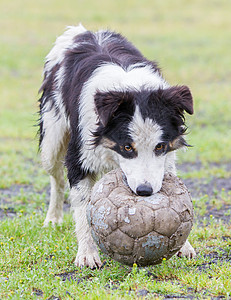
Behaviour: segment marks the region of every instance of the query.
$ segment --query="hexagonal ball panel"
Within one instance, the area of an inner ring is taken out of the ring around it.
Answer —
[[[131,255],[133,250],[134,244],[134,240],[124,233],[118,229],[113,232],[107,237],[107,242],[112,252],[124,255]]]
[[[155,213],[155,220],[154,231],[162,235],[170,237],[177,229],[180,225],[181,223],[179,215],[172,209],[170,208],[163,208],[155,210],[154,215]]]
[[[92,190],[91,197],[91,203],[94,204],[99,200],[103,198],[107,198],[110,192],[115,189],[118,185],[117,177],[114,171],[111,171],[110,176],[106,176],[100,179],[94,186]]]
[[[140,205],[133,205],[128,203],[118,209],[118,226],[122,232],[135,239],[143,236],[149,233],[153,230],[154,224],[154,214],[153,210],[148,207]]]
[[[87,213],[88,221],[95,232],[97,234],[104,235],[102,236],[107,236],[118,227],[117,222],[117,208],[108,200],[104,198],[96,202],[97,205],[94,205],[90,204],[87,209]]]
[[[134,250],[133,253],[135,257],[134,260],[139,266],[143,266],[157,264],[162,262],[163,258],[167,256],[169,243],[169,238],[165,236],[159,234],[155,232],[152,232],[147,235],[139,239],[135,242]]]

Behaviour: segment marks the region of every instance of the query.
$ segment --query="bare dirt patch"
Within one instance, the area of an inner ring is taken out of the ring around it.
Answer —
[[[220,196],[223,190],[224,191],[231,194],[231,178],[226,178],[210,177],[212,178],[199,179],[195,178],[185,179],[183,180],[185,184],[188,188],[192,196],[192,198],[197,199],[206,195],[208,196],[207,211],[203,217],[209,218],[211,214],[215,218],[223,220],[226,224],[231,222],[231,218],[227,211],[231,211],[231,203],[226,203],[222,205],[218,208],[211,206],[210,199],[215,198],[219,199]],[[33,190],[33,186],[23,185],[14,185],[7,189],[0,189],[0,220],[5,217],[11,218],[16,216],[15,203],[13,200],[20,192],[23,188],[25,194],[35,192],[33,193],[38,193]],[[199,161],[193,164],[189,163],[185,163],[177,166],[180,171],[185,173],[193,171],[199,171],[203,166]],[[219,167],[224,169],[227,171],[231,171],[231,162],[225,164],[211,163],[208,167]],[[46,200],[48,206],[49,196],[49,186],[43,191],[40,192],[46,192],[47,195]],[[64,203],[64,210],[68,212],[70,207],[68,203]]]

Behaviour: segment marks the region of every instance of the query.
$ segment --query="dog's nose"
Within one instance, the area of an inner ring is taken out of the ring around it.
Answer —
[[[136,190],[137,195],[142,196],[151,196],[153,192],[153,190],[150,184],[143,184],[139,186],[138,186]]]

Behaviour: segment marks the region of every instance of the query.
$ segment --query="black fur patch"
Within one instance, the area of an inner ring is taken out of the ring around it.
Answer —
[[[65,163],[66,166],[68,171],[68,179],[71,187],[75,185],[81,180],[85,178],[85,177],[88,173],[88,171],[83,169],[82,167],[82,163],[80,159],[80,153],[82,145],[82,143],[80,139],[80,135],[78,130],[76,130],[76,133],[72,132],[71,138],[68,147]],[[78,139],[79,136],[79,141]]]
[[[132,120],[136,106],[138,106],[144,120],[147,118],[151,119],[160,126],[163,131],[162,139],[167,144],[169,144],[165,151],[172,151],[184,146],[188,146],[183,137],[182,136],[185,132],[186,128],[184,122],[183,108],[192,114],[192,98],[190,97],[191,93],[185,93],[185,88],[177,87],[173,87],[165,90],[149,91],[145,90],[138,92],[134,91],[120,92],[97,93],[95,99],[96,107],[98,111],[100,122],[97,130],[94,134],[95,138],[95,146],[99,144],[102,137],[106,137],[116,143],[117,146],[113,148],[114,150],[122,155],[119,145],[122,145],[133,142],[128,132],[129,124]]]
[[[166,89],[160,89],[156,91],[146,91],[140,92],[135,95],[135,101],[139,107],[143,119],[147,118],[151,119],[159,125],[163,131],[162,139],[166,142],[174,141],[178,137],[185,133],[185,127],[183,111],[184,109],[191,113],[192,111],[192,98],[184,99],[184,103],[182,103],[180,97],[176,91],[177,87],[174,87]],[[186,106],[187,101],[189,103],[187,107]]]
[[[99,117],[99,121],[97,131],[93,133],[94,137],[94,141],[95,147],[101,143],[101,139],[105,137],[110,140],[116,145],[110,149],[112,149],[125,157],[130,158],[134,157],[136,154],[135,152],[131,153],[124,151],[124,145],[129,144],[133,142],[129,134],[128,129],[129,124],[131,121],[134,114],[135,108],[134,97],[133,93],[129,92],[118,92],[114,91],[112,92],[104,93],[98,92],[95,97],[95,104]]]

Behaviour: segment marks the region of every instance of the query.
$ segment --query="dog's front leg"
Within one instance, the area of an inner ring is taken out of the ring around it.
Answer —
[[[75,260],[76,266],[80,267],[87,266],[91,268],[100,267],[101,265],[101,260],[100,260],[97,247],[91,235],[90,228],[87,221],[86,214],[86,210],[90,197],[91,190],[93,183],[92,179],[89,175],[80,181],[76,186],[72,187],[70,194],[70,199],[73,212],[73,215],[75,223],[75,229],[78,242],[78,249],[77,256]]]

